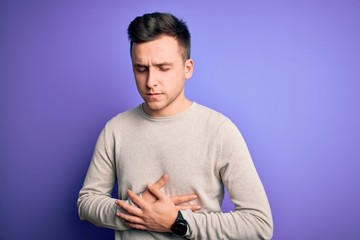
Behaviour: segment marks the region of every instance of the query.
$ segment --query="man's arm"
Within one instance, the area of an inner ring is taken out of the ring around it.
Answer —
[[[263,186],[255,167],[245,141],[237,127],[230,121],[222,126],[219,137],[220,139],[218,163],[218,172],[225,187],[229,194],[231,200],[235,207],[234,211],[227,213],[218,212],[194,213],[188,211],[184,211],[183,216],[188,222],[190,226],[191,232],[190,238],[197,239],[271,239],[273,232],[273,223],[271,211],[267,197]]]
[[[111,196],[116,179],[115,164],[115,158],[113,148],[114,143],[113,143],[109,133],[108,134],[106,125],[100,134],[100,135],[97,141],[93,155],[82,189],[80,190],[77,203],[79,216],[81,220],[87,220],[97,226],[119,230],[124,230],[128,228],[119,219],[113,218],[118,208],[113,204],[117,200],[111,197]],[[125,198],[124,201],[128,201]]]

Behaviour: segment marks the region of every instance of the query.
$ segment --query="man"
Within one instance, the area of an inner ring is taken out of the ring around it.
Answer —
[[[194,64],[190,57],[190,34],[185,23],[170,14],[152,13],[135,18],[129,26],[130,51],[134,74],[138,90],[144,101],[140,106],[120,114],[109,121],[100,134],[84,184],[79,194],[78,205],[80,218],[85,219],[99,226],[115,229],[115,239],[174,239],[178,238],[199,239],[270,239],[272,235],[272,221],[271,212],[265,192],[256,171],[244,140],[235,125],[223,115],[187,99],[184,93],[185,81],[192,76]],[[225,186],[235,207],[234,211],[225,213],[220,210]],[[111,193],[116,180],[118,184],[118,199],[111,198]]]

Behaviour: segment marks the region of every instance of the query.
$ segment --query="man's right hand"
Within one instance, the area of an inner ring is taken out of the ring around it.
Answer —
[[[174,196],[170,198],[178,209],[179,210],[189,210],[187,209],[194,211],[199,210],[201,207],[199,205],[185,204],[197,198],[197,194],[186,194],[188,195]],[[160,190],[161,188],[165,186],[168,181],[169,178],[167,174],[164,174],[153,184],[153,188],[156,188]],[[153,203],[158,200],[147,188],[141,195],[141,196],[146,202]]]

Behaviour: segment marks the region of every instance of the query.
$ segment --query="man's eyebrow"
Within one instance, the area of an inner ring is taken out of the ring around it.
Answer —
[[[160,62],[162,63],[157,63],[153,64],[153,66],[160,67],[173,66],[173,63],[169,62]],[[138,63],[134,63],[133,66],[136,67],[148,67],[148,65],[146,64]]]
[[[149,67],[145,64],[137,63],[134,63],[133,66],[136,67]]]
[[[160,63],[154,64],[154,66],[161,67],[168,66],[172,66],[173,64],[174,63],[167,62],[164,62]]]

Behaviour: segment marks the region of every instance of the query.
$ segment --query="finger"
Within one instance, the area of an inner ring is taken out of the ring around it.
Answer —
[[[133,192],[130,190],[127,191],[129,196],[131,199],[139,208],[144,209],[146,205],[146,201],[144,201],[141,197],[137,195]]]
[[[183,204],[184,203],[189,202],[197,198],[197,195],[193,194],[188,194],[190,195],[183,195],[179,196],[171,197],[171,199],[175,205]]]
[[[167,196],[162,192],[161,191],[159,188],[153,187],[155,186],[150,183],[148,183],[148,188],[151,193],[158,199],[160,200],[164,200]]]
[[[149,229],[145,226],[141,224],[137,224],[129,222],[124,223],[130,228],[141,230],[147,230]]]
[[[153,185],[158,188],[160,189],[161,188],[165,186],[168,181],[168,176],[167,174],[163,174]]]
[[[175,207],[179,210],[190,210],[194,212],[195,211],[197,211],[201,209],[201,206],[197,205],[179,205]]]
[[[125,221],[131,223],[138,224],[142,224],[144,223],[143,219],[140,218],[135,216],[131,215],[118,211],[117,211],[116,215]]]
[[[163,174],[153,185],[157,188],[160,189],[165,186],[168,181],[169,178],[167,174]],[[154,195],[150,193],[150,192],[147,188],[142,194],[143,199],[147,202],[151,203],[156,201],[157,199]]]
[[[141,209],[130,205],[130,204],[117,200],[116,203],[118,206],[127,212],[133,215],[140,217],[142,216],[143,212]]]
[[[116,215],[120,218],[124,220],[126,222],[135,223],[139,224],[143,222],[141,218],[125,213],[126,212],[117,211]]]

